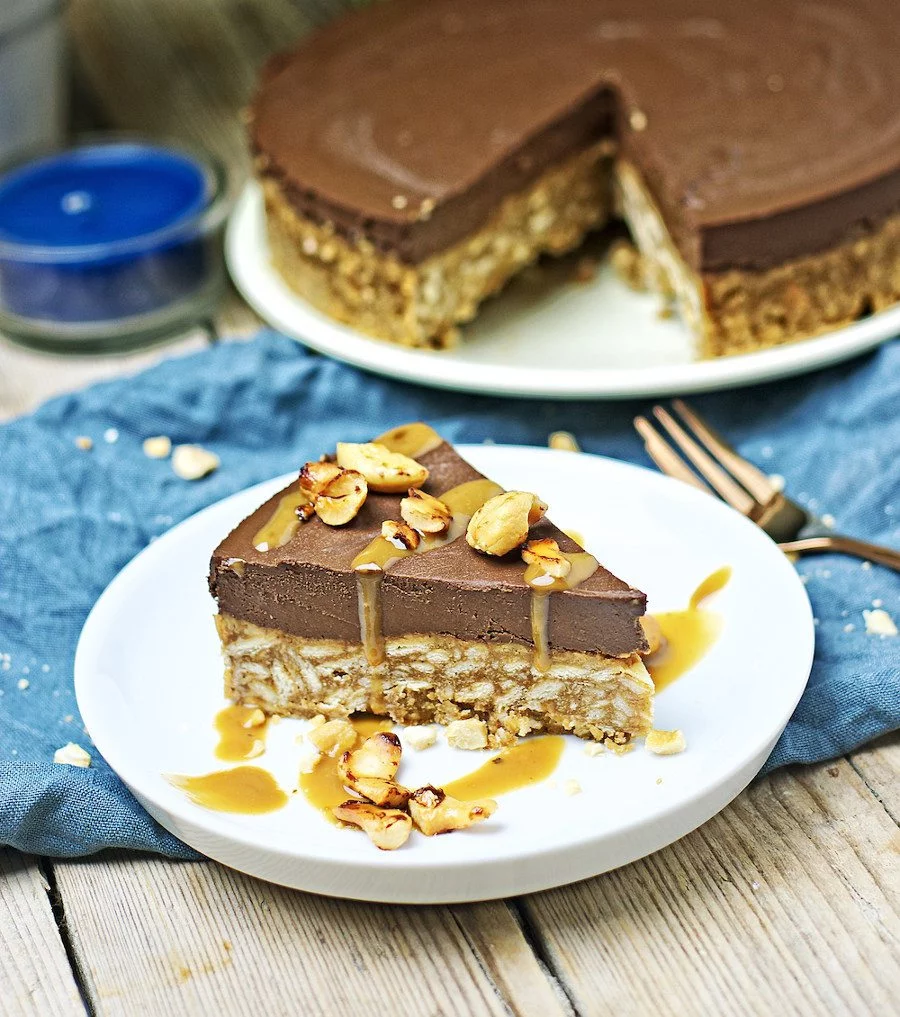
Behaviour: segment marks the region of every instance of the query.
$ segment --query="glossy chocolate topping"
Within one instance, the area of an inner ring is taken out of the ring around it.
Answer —
[[[895,0],[521,0],[389,0],[340,19],[303,42],[294,54],[273,59],[253,107],[252,140],[270,174],[279,179],[300,212],[416,263],[477,229],[504,194],[517,190],[549,165],[593,140],[619,135],[622,150],[642,171],[688,264],[710,272],[733,267],[764,267],[827,247],[878,222],[900,206],[900,24]]]
[[[356,576],[350,564],[379,532],[384,519],[399,519],[399,495],[370,494],[358,516],[345,527],[329,527],[316,518],[300,525],[292,538],[281,547],[261,553],[253,545],[254,538],[278,506],[282,491],[241,523],[213,552],[209,585],[221,611],[235,617],[302,636],[360,642],[360,622]],[[525,565],[518,554],[492,559],[471,549],[463,537],[447,545],[397,561],[386,572],[381,586],[384,636],[442,632],[462,639],[533,644],[530,615],[531,590],[525,581]],[[601,567],[578,587],[551,594],[549,610],[549,640],[551,648],[625,656],[647,646],[638,619],[645,611],[645,597]],[[424,490],[437,496],[462,483],[482,477],[445,442],[418,459],[431,472]],[[553,536],[564,551],[578,551],[578,545],[546,520],[532,529],[532,537]],[[235,570],[234,560],[245,563]]]

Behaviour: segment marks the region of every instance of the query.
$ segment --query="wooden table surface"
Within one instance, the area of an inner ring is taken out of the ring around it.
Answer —
[[[595,1015],[900,1014],[900,832],[900,738],[892,736],[831,763],[782,771],[756,782],[717,817],[673,846],[618,871],[562,889],[513,900],[454,907],[390,907],[330,900],[274,887],[211,863],[176,863],[155,857],[116,852],[78,861],[43,859],[0,850],[0,1015],[94,1014],[337,1015]],[[238,115],[261,59],[342,1],[297,4],[279,0],[74,0],[70,11],[78,76],[77,121],[183,137],[206,144],[242,173],[245,159]],[[210,323],[162,348],[122,357],[63,358],[27,352],[0,341],[0,418],[26,412],[47,397],[208,343],[249,334],[257,321],[233,296]]]

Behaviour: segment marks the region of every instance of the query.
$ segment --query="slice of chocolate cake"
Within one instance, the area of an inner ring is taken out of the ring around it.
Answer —
[[[337,718],[363,711],[387,715],[400,724],[443,723],[470,718],[485,721],[489,744],[500,745],[533,731],[570,732],[585,738],[625,740],[648,733],[652,717],[653,685],[640,656],[648,648],[641,625],[646,597],[614,576],[542,516],[545,506],[530,492],[505,492],[469,465],[426,424],[400,427],[366,445],[339,445],[336,456],[305,466],[297,481],[256,510],[223,540],[212,556],[210,587],[220,609],[216,620],[226,664],[225,694],[238,702],[284,716]]]

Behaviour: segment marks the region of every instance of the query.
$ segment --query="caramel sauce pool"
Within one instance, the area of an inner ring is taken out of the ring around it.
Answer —
[[[732,568],[727,566],[711,574],[696,589],[689,600],[689,607],[685,610],[661,613],[653,616],[659,625],[664,641],[659,650],[646,658],[645,662],[658,693],[671,684],[694,666],[705,656],[720,634],[722,627],[721,615],[700,607],[704,600],[724,587],[732,576]]]
[[[446,793],[460,800],[467,801],[504,794],[543,781],[557,768],[565,743],[562,736],[553,735],[528,738],[493,757],[476,770],[443,786]]]
[[[242,761],[254,758],[262,754],[265,748],[265,739],[268,728],[268,717],[260,724],[252,727],[246,726],[248,721],[256,711],[256,707],[233,705],[222,709],[215,717],[214,726],[220,737],[215,753],[216,757],[224,761]]]
[[[547,778],[556,769],[564,747],[564,739],[560,736],[540,736],[530,738],[494,756],[473,772],[442,786],[447,793],[462,800],[496,796],[535,784]],[[311,774],[300,774],[299,786],[309,803],[321,811],[329,821],[339,825],[332,812],[333,808],[351,797],[344,788],[337,774],[337,757],[322,756]],[[358,736],[358,743],[379,731],[391,730],[392,724],[389,719],[365,715],[350,718]]]
[[[215,811],[246,814],[262,814],[275,811],[283,807],[288,801],[288,795],[281,789],[268,771],[252,766],[241,766],[198,776],[167,775],[169,783],[183,791],[192,802]]]

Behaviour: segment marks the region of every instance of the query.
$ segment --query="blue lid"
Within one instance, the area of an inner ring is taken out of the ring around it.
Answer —
[[[37,160],[17,168],[0,179],[0,244],[29,249],[44,256],[89,254],[109,255],[125,249],[132,250],[156,239],[162,242],[168,233],[204,209],[210,188],[209,170],[184,152],[132,142],[91,144]]]

